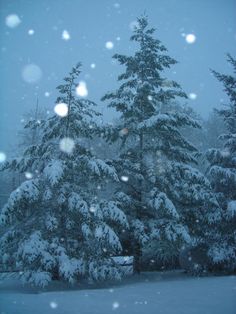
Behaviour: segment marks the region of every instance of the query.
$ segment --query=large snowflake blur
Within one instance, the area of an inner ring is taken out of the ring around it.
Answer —
[[[16,14],[11,14],[7,16],[5,21],[6,25],[10,28],[16,28],[21,22],[21,21],[18,15]]]
[[[77,87],[76,88],[76,94],[81,97],[87,97],[88,95],[88,91],[87,86],[85,81],[80,81]]]
[[[7,158],[5,153],[4,152],[0,152],[0,163],[2,163],[6,161],[6,157]]]
[[[24,67],[22,72],[22,76],[25,82],[30,83],[36,83],[41,79],[42,75],[42,71],[38,65],[34,64],[29,64]]]

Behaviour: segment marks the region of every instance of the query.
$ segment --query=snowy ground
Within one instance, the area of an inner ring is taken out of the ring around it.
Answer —
[[[79,286],[69,288],[64,284],[56,282],[44,291],[40,291],[26,286],[23,288],[17,280],[4,279],[0,281],[0,304],[1,314],[96,314],[120,313],[129,314],[145,313],[152,314],[236,314],[236,276],[193,278],[186,275],[181,272],[168,272],[162,273],[156,272],[154,273],[145,273],[139,276],[128,278],[120,284],[111,284],[103,287]]]

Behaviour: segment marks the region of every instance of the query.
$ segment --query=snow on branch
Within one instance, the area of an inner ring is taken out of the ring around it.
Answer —
[[[113,220],[111,221],[118,222],[123,226],[127,228],[128,226],[128,222],[126,216],[122,210],[118,208],[117,203],[113,201],[109,201],[108,203],[107,201],[103,209],[104,213],[104,218],[108,219],[109,220]]]
[[[58,183],[60,181],[64,174],[64,169],[65,167],[63,161],[59,160],[52,160],[44,169],[44,173],[49,180],[52,185],[54,185]]]

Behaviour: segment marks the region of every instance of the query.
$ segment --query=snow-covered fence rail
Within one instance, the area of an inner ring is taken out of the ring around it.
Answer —
[[[122,272],[124,276],[131,275],[133,274],[133,265],[134,257],[132,256],[114,256],[112,258],[116,264],[118,264],[121,268]],[[16,267],[7,266],[0,263],[0,273],[20,273],[21,271],[21,270],[16,268]]]
[[[134,259],[133,256],[115,256],[111,258],[115,261],[113,262],[117,263],[121,268],[122,272],[124,276],[132,275],[133,273],[133,263]]]
[[[2,263],[0,263],[0,273],[18,273],[22,271],[15,266],[9,264],[9,265]]]

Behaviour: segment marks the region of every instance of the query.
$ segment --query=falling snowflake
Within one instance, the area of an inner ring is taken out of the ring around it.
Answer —
[[[61,151],[62,151],[69,154],[72,153],[73,150],[75,146],[74,140],[68,137],[64,138],[60,141],[60,142],[59,146]]]
[[[105,45],[106,48],[110,50],[114,48],[114,45],[112,41],[107,41]]]
[[[137,21],[133,21],[129,24],[129,28],[133,31],[139,28],[139,25]]]
[[[22,75],[23,79],[28,83],[34,83],[38,82],[41,78],[42,76],[42,72],[40,68],[40,67],[35,64],[28,64],[23,68]]]
[[[33,178],[33,174],[29,172],[25,172],[25,175],[26,179],[32,179]]]
[[[150,101],[154,98],[150,95],[148,97],[149,102]]]
[[[129,179],[128,176],[121,176],[121,180],[124,182],[128,182]]]
[[[118,36],[117,38],[116,36],[116,40],[119,41],[122,39]]]
[[[58,304],[56,302],[52,301],[51,303],[50,301],[50,306],[52,309],[56,309],[58,306]]]
[[[34,30],[32,29],[31,28],[28,32],[29,35],[34,35]]]
[[[186,42],[189,44],[193,44],[196,40],[196,36],[193,34],[187,34],[185,37]]]
[[[60,104],[56,104],[54,108],[54,112],[61,117],[63,117],[67,116],[68,112],[68,108],[67,104],[63,103],[58,103]]]
[[[119,308],[119,306],[120,306],[118,302],[114,302],[112,305],[113,310],[117,310],[115,309]]]
[[[6,154],[4,152],[0,152],[0,163],[2,163],[6,161]]]
[[[21,22],[21,21],[18,15],[14,14],[9,15],[7,16],[5,21],[7,26],[11,28],[14,28],[18,26]]]
[[[124,129],[120,130],[119,134],[122,136],[129,134],[128,133],[128,128],[122,128]]]
[[[80,81],[78,86],[76,88],[76,94],[81,97],[86,97],[88,96],[88,92],[86,84],[86,82],[82,81]]]
[[[95,65],[97,64],[93,63],[89,66],[93,69],[97,66]]]
[[[95,213],[96,211],[96,207],[95,206],[91,206],[89,209],[90,212]]]
[[[68,31],[67,30],[63,30],[62,35],[62,39],[66,41],[70,40],[70,35]]]
[[[45,97],[49,97],[50,95],[50,93],[48,92],[46,92],[44,93]]]
[[[189,99],[194,100],[198,97],[197,96],[195,93],[191,93],[188,95]]]

